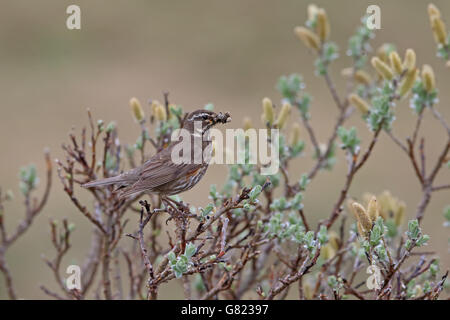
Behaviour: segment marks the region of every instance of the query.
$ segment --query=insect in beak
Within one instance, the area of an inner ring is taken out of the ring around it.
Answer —
[[[208,123],[203,132],[204,133],[212,127],[218,123],[223,123],[223,124],[227,123],[231,121],[231,117],[229,113],[227,112],[224,114],[220,112],[210,119],[208,119]]]

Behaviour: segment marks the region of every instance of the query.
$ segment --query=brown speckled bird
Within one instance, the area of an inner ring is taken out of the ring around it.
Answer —
[[[116,176],[90,182],[82,185],[84,188],[99,187],[111,185],[116,185],[115,193],[117,193],[119,198],[123,199],[143,193],[160,195],[163,199],[167,199],[167,196],[178,194],[188,190],[195,186],[201,179],[204,175],[208,167],[210,157],[206,153],[212,153],[211,142],[209,136],[209,129],[219,123],[226,123],[232,120],[229,114],[216,113],[206,110],[196,110],[188,115],[185,119],[182,127],[188,131],[191,139],[191,160],[186,163],[178,163],[172,161],[172,150],[179,143],[183,143],[182,139],[173,142],[166,148],[156,154],[140,166]],[[194,163],[194,140],[195,136],[202,138],[201,148],[202,160],[200,163]],[[201,126],[195,126],[195,122],[201,123]]]

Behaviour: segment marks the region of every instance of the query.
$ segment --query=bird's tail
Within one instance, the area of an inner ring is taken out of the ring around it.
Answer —
[[[101,179],[97,180],[86,183],[82,185],[81,186],[85,188],[99,187],[104,186],[121,183],[123,182],[123,177],[120,175],[117,176],[103,179]]]

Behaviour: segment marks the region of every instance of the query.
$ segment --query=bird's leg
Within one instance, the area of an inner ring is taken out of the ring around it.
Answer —
[[[161,196],[161,202],[165,205],[166,209],[165,208],[166,212],[171,216],[165,221],[166,225],[167,225],[168,222],[173,219],[173,215],[170,209],[170,207],[173,211],[177,212],[178,210],[168,201],[167,197]]]
[[[143,208],[145,208],[147,215],[156,213],[165,212],[168,210],[165,208],[155,208],[151,209],[151,205],[149,204],[147,200],[140,200],[139,203]]]
[[[182,212],[183,213],[190,213],[190,211],[189,207],[182,202],[183,201],[179,202],[177,201],[168,197],[164,197],[168,204],[170,203],[172,208],[173,208],[178,211],[180,208]],[[176,208],[174,208],[172,204],[174,204],[178,207]]]
[[[167,208],[166,210],[167,212],[170,216],[166,221],[166,225],[170,220],[174,219],[178,219],[181,217],[185,216],[186,210],[189,214],[190,213],[189,208],[188,208],[183,204],[176,201],[170,198],[165,196],[161,196],[161,201],[165,204]],[[170,208],[173,210],[168,210]]]
[[[168,199],[167,197],[161,196],[161,201],[165,206],[168,213],[169,211],[168,209],[170,208],[174,210],[176,210],[176,209],[173,205]]]

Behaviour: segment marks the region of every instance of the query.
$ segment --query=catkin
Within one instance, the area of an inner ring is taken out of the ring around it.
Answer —
[[[330,231],[328,235],[329,237],[329,243],[333,249],[338,250],[339,248],[340,242],[340,238],[336,232],[334,231]]]
[[[363,70],[358,70],[357,72],[356,70],[354,77],[356,81],[360,83],[365,85],[369,85],[372,81],[372,80],[369,74]]]
[[[140,122],[144,120],[145,116],[145,114],[141,105],[138,99],[134,97],[130,99],[129,103],[132,110],[133,115],[136,121],[136,122]]]
[[[350,103],[354,105],[363,115],[365,115],[370,112],[370,107],[368,103],[356,94],[354,93],[353,93],[349,95],[349,99]]]
[[[362,235],[364,235],[368,233],[371,229],[372,228],[372,224],[371,220],[366,211],[362,205],[356,202],[355,201],[352,205],[353,211],[356,217],[361,229],[360,232],[362,231]]]
[[[375,222],[379,215],[378,205],[377,200],[375,196],[374,197],[373,195],[368,204],[368,207],[367,212],[372,222]]]
[[[290,144],[291,146],[295,146],[300,140],[301,132],[300,126],[296,121],[293,125],[291,133]]]
[[[358,220],[357,223],[357,227],[359,235],[363,236],[366,235],[366,232],[361,225],[361,224]]]
[[[243,121],[243,127],[244,131],[246,131],[254,127],[253,126],[251,119],[247,117],[245,117]]]
[[[403,69],[402,62],[400,57],[396,51],[392,51],[389,56],[390,63],[391,67],[395,72],[398,75],[402,73]]]
[[[353,75],[353,69],[352,67],[348,67],[341,70],[341,75],[344,77],[349,77]]]
[[[405,77],[402,82],[400,86],[399,93],[400,96],[402,97],[406,96],[409,91],[410,91],[414,84],[418,74],[418,70],[416,69],[407,72]]]
[[[330,27],[328,18],[326,13],[324,9],[320,8],[317,12],[317,26],[316,30],[319,37],[322,42],[325,42],[329,35],[330,31]]]
[[[437,37],[437,36],[433,29],[433,19],[436,18],[440,19],[441,15],[441,14],[438,8],[433,4],[429,4],[428,7],[428,12],[431,28],[432,26],[433,33],[433,37],[436,43],[440,43],[438,38]]]
[[[428,14],[431,20],[432,17],[437,16],[435,17],[440,17],[441,15],[439,10],[434,4],[430,3],[428,6]]]
[[[387,190],[385,190],[377,197],[379,202],[380,214],[385,220],[397,211],[398,207],[398,204],[399,200],[392,196],[392,194]]]
[[[320,46],[320,40],[318,36],[315,33],[308,29],[304,27],[299,26],[294,29],[295,33],[298,37],[308,48],[316,50],[319,50]]]
[[[406,70],[411,71],[414,69],[415,69],[416,63],[416,55],[414,50],[412,49],[407,49],[405,53],[404,64],[404,69],[408,69]]]
[[[292,107],[291,106],[289,103],[284,103],[278,116],[276,123],[278,128],[281,129],[285,126],[286,123]]]
[[[435,76],[432,68],[428,65],[423,65],[422,70],[422,77],[424,86],[426,91],[429,93],[434,90],[435,86]]]
[[[332,258],[336,255],[336,251],[329,243],[322,247],[320,254],[321,258],[325,259],[323,260],[328,260]]]
[[[305,299],[310,300],[314,298],[314,290],[313,286],[312,286],[310,281],[306,280],[307,281],[303,281],[303,286],[302,284],[303,290],[303,294],[304,292]]]
[[[274,113],[272,101],[268,98],[267,97],[263,99],[262,104],[263,108],[263,112],[264,122],[267,122],[270,126],[273,124],[274,120]]]
[[[387,64],[382,61],[377,57],[373,57],[371,61],[372,65],[375,69],[384,79],[388,80],[392,80],[393,76],[393,73],[391,69]]]
[[[155,115],[156,115],[156,110],[157,108],[160,104],[161,103],[157,100],[152,100],[151,102],[151,106],[152,114]]]
[[[440,44],[445,45],[447,41],[447,33],[445,24],[440,17],[434,16],[431,19],[431,24],[434,36],[437,43]]]
[[[404,223],[406,210],[406,206],[404,202],[400,202],[398,206],[398,208],[394,214],[394,221],[397,226],[401,226]]]
[[[388,54],[388,49],[389,45],[385,43],[386,44],[381,45],[377,50],[377,57],[384,62],[386,62],[387,63],[389,59]]]
[[[155,116],[158,121],[166,121],[167,117],[166,111],[164,107],[165,106],[159,105],[156,108]]]

